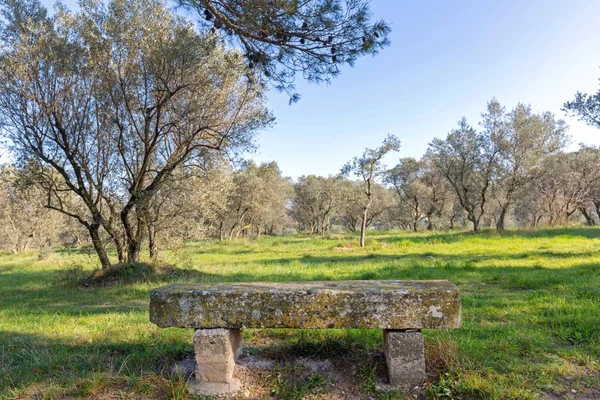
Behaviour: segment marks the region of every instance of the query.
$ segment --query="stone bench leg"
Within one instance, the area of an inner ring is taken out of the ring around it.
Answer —
[[[384,330],[384,350],[389,376],[390,384],[394,386],[408,386],[412,387],[422,385],[426,378],[425,360],[424,353],[424,340],[421,330]]]
[[[233,378],[233,374],[236,360],[242,353],[241,333],[239,329],[200,329],[196,331],[193,340],[196,363],[196,382],[195,391],[202,395],[209,396],[231,393],[240,389],[241,385],[239,381]]]

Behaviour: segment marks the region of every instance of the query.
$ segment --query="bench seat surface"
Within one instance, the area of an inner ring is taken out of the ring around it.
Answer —
[[[175,327],[201,329],[214,328],[305,328],[412,329],[459,328],[461,324],[461,306],[459,290],[455,285],[445,280],[426,281],[357,281],[222,283],[194,284],[174,284],[151,291],[150,320],[161,327]]]

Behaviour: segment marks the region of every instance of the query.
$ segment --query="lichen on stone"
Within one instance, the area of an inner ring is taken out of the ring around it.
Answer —
[[[461,325],[461,308],[459,291],[455,285],[445,280],[432,281],[353,281],[250,283],[176,284],[153,290],[151,294],[150,315],[151,321],[162,327],[209,328],[342,328],[387,329],[456,328]]]

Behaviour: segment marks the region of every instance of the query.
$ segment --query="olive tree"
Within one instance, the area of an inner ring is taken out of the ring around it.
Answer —
[[[319,233],[324,234],[328,229],[332,218],[340,208],[342,199],[340,195],[340,188],[343,180],[339,177],[324,177],[312,175],[301,176],[294,185],[294,195],[291,206],[291,214],[300,226],[301,230],[313,233]]]
[[[77,232],[70,228],[64,218],[56,215],[52,216],[51,211],[44,207],[46,193],[38,186],[28,185],[26,181],[27,177],[27,168],[18,169],[10,165],[0,166],[0,249],[5,249],[15,253],[36,249],[41,250],[57,244],[67,244],[77,236]]]
[[[491,186],[497,170],[500,153],[497,137],[501,135],[504,125],[502,120],[504,111],[498,103],[492,100],[488,105],[487,113],[483,114],[482,131],[478,132],[468,124],[466,118],[462,118],[458,124],[458,128],[451,131],[445,140],[435,138],[430,144],[427,156],[432,159],[439,172],[445,177],[456,194],[458,202],[467,214],[467,218],[473,225],[475,231],[479,230],[482,218],[486,211],[486,205],[489,199]]]
[[[413,158],[403,158],[395,167],[387,171],[385,177],[385,182],[390,185],[395,191],[400,202],[399,207],[400,210],[409,210],[410,215],[409,219],[413,231],[417,231],[419,223],[426,220],[428,231],[434,228],[434,218],[440,218],[448,197],[445,183],[442,176],[431,166],[431,162],[426,158],[417,161]]]
[[[496,141],[500,150],[497,177],[494,183],[494,196],[498,203],[499,215],[496,224],[497,230],[503,230],[505,226],[505,218],[518,193],[522,188],[541,174],[544,160],[560,151],[565,145],[567,141],[566,131],[567,127],[564,121],[555,119],[554,115],[549,112],[538,114],[533,112],[530,106],[519,103],[514,109],[504,115],[503,120],[504,128],[499,130],[499,134],[492,139]]]
[[[250,146],[255,131],[269,124],[271,117],[262,104],[264,87],[259,77],[248,71],[239,52],[225,49],[214,36],[199,34],[192,23],[173,15],[162,0],[112,0],[106,4],[90,0],[81,1],[79,12],[74,13],[59,4],[51,18],[37,0],[2,0],[1,38],[3,45],[0,55],[0,111],[3,134],[17,163],[36,162],[39,183],[48,193],[46,207],[74,218],[88,230],[102,266],[107,268],[110,262],[102,237],[102,229],[113,239],[120,255],[126,251],[128,262],[138,261],[147,226],[148,211],[152,200],[178,169],[192,167],[216,152],[239,151]],[[77,202],[65,202],[65,194],[76,195]]]
[[[273,233],[276,226],[281,225],[287,218],[287,205],[291,199],[293,190],[288,178],[283,177],[277,163],[271,162],[258,165],[251,161],[246,161],[233,175],[233,189],[228,197],[226,213],[222,214],[220,224],[223,230],[227,229],[229,239],[237,238],[241,235],[253,234],[258,237],[263,233]]]
[[[375,149],[371,149],[367,148],[360,157],[355,157],[342,167],[341,174],[347,176],[354,176],[358,178],[361,183],[361,190],[363,195],[361,201],[361,225],[360,246],[365,247],[365,236],[367,227],[368,215],[373,198],[373,188],[379,178],[383,176],[385,172],[385,166],[382,162],[383,157],[392,151],[398,151],[400,147],[400,141],[395,135],[388,135],[384,140],[381,146]]]
[[[351,181],[346,179],[342,181],[340,186],[338,186],[338,192],[341,199],[336,215],[336,219],[350,232],[355,232],[361,229],[364,216],[364,208],[365,196],[363,183],[359,181]],[[380,226],[390,227],[395,221],[395,216],[393,213],[397,203],[391,190],[378,183],[373,183],[371,190],[371,203],[369,207],[369,211],[366,217],[365,228],[366,229],[372,226]]]
[[[549,225],[558,225],[566,223],[574,216],[577,211],[582,211],[592,199],[591,189],[597,186],[600,181],[600,160],[596,152],[583,148],[576,152],[566,153],[559,153],[545,160],[544,167],[544,173],[534,183],[533,192],[537,194],[533,201],[538,204],[541,212],[537,216],[536,224],[542,221]]]

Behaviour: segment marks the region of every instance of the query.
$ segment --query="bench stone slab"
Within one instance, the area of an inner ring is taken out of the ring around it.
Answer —
[[[151,290],[150,320],[160,327],[175,327],[201,329],[214,328],[273,328],[408,329],[451,329],[461,327],[461,306],[459,290],[455,285],[445,280],[430,281],[349,281],[234,283],[177,284]]]

